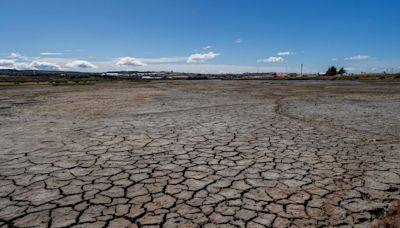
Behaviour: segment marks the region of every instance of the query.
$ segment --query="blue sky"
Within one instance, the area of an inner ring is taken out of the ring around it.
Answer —
[[[228,72],[284,71],[298,71],[302,62],[308,72],[324,71],[330,65],[344,66],[351,71],[400,71],[400,1],[395,0],[222,0],[58,0],[0,0],[0,68],[37,69],[54,69],[88,71],[127,70],[166,70],[221,73]]]

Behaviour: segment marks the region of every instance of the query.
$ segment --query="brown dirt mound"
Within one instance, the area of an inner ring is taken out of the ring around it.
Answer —
[[[400,204],[388,210],[383,217],[379,220],[373,223],[371,227],[374,228],[400,228]]]

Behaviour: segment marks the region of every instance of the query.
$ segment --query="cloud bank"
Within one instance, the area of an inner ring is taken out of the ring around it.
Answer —
[[[40,53],[40,55],[45,56],[52,56],[63,55],[63,53],[55,52],[44,52]]]
[[[295,53],[296,52],[286,51],[281,51],[283,52],[278,52],[277,55],[280,56],[285,56],[294,55]]]
[[[148,65],[144,63],[140,60],[136,58],[132,57],[120,57],[116,63],[117,66],[145,66]]]
[[[19,53],[13,52],[7,57],[13,59],[28,60],[29,58]]]
[[[93,69],[97,68],[97,66],[88,61],[82,60],[75,60],[77,61],[73,61],[66,64],[67,67],[72,68],[89,69]]]
[[[15,67],[15,62],[14,60],[0,59],[0,69],[16,68]]]
[[[266,59],[262,59],[257,61],[257,62],[261,62],[274,63],[283,62],[284,60],[284,58],[280,57],[276,57],[272,56]]]
[[[345,60],[352,61],[360,61],[367,60],[371,57],[367,55],[356,55],[358,56],[354,56],[345,58]]]
[[[149,63],[155,64],[158,63],[170,63],[185,62],[187,59],[187,57],[182,57],[176,56],[178,57],[169,57],[151,58],[138,58],[136,59],[146,64]]]
[[[34,61],[30,63],[24,62],[18,62],[14,60],[4,59],[0,59],[0,69],[9,69],[28,70],[26,69],[35,70],[42,70],[55,71],[63,69],[57,64],[49,62],[39,61]]]
[[[38,70],[43,70],[54,71],[61,70],[61,68],[58,64],[47,62],[38,61],[34,61],[30,63],[28,67],[29,69]]]
[[[196,53],[189,56],[187,60],[187,63],[194,63],[201,62],[205,62],[209,60],[213,59],[220,55],[220,53],[209,52],[207,53]]]

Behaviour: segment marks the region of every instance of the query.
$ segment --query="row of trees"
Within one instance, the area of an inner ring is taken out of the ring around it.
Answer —
[[[342,75],[346,73],[346,71],[343,67],[338,70],[337,69],[335,66],[330,67],[328,70],[327,70],[325,75],[328,76]]]

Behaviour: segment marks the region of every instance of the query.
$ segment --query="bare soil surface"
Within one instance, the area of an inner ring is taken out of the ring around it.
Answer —
[[[285,82],[287,81],[215,81],[98,82],[94,85],[74,86],[55,86],[45,85],[0,87],[0,227],[227,227],[368,227],[400,200],[400,81]]]

